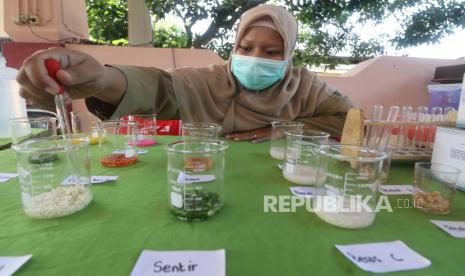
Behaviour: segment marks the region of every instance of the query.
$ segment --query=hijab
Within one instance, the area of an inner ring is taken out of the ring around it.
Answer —
[[[184,122],[214,122],[223,126],[223,133],[230,133],[251,130],[269,125],[273,121],[297,121],[301,118],[312,117],[318,105],[331,95],[334,91],[330,88],[313,73],[305,68],[293,67],[292,62],[292,57],[297,37],[297,24],[293,16],[281,7],[267,4],[258,6],[247,11],[241,17],[236,35],[233,53],[235,53],[240,42],[246,31],[254,22],[259,21],[266,17],[270,17],[284,42],[284,59],[288,61],[286,72],[282,80],[258,93],[248,91],[240,85],[231,72],[231,58],[223,65],[211,65],[207,67],[197,68],[188,67],[171,70],[174,90],[178,102],[181,117]]]

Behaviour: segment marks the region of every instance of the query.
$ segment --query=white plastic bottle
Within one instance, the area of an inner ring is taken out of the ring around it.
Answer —
[[[0,138],[7,138],[11,137],[11,133],[8,121],[10,118],[27,117],[26,104],[24,99],[19,96],[19,86],[16,80],[16,76],[18,71],[12,68],[6,67],[6,62],[0,51]]]

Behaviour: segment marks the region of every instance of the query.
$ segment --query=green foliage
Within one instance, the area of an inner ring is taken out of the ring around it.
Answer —
[[[187,37],[186,33],[179,27],[173,23],[168,21],[163,20],[159,20],[159,21],[155,23],[153,28],[154,32],[153,41],[154,41],[153,46],[163,48],[185,48],[187,44]]]
[[[452,27],[456,27],[465,28],[465,2],[461,1],[438,1],[423,6],[421,10],[402,21],[403,31],[398,33],[393,42],[400,48],[411,46],[416,46],[421,44],[436,43],[442,38],[452,33]]]
[[[99,43],[108,44],[112,44],[113,41],[118,41],[121,39],[127,39],[128,35],[128,25],[127,0],[86,0],[87,7],[88,21],[91,37]]]
[[[233,48],[234,36],[234,27],[242,14],[249,9],[266,2],[272,2],[285,7],[294,14],[299,24],[299,37],[294,59],[296,65],[324,65],[330,69],[341,63],[349,63],[358,62],[384,53],[385,49],[380,39],[389,40],[381,35],[363,41],[354,29],[357,24],[376,24],[393,15],[397,17],[402,29],[390,41],[399,48],[414,46],[426,43],[434,43],[452,32],[455,27],[465,28],[465,2],[458,0],[327,0],[276,0],[272,1],[262,0],[145,0],[156,23],[154,25],[154,47],[160,47],[211,48],[226,60]],[[127,0],[87,0],[89,24],[92,37],[100,43],[119,45],[127,45]],[[167,14],[175,15],[183,20],[183,26],[179,27],[174,24],[164,20]],[[195,24],[202,21],[208,21],[210,25],[201,33],[194,33],[192,29]],[[350,53],[350,56],[342,58],[337,56],[341,52]]]

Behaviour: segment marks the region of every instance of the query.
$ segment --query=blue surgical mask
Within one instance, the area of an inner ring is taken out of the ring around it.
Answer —
[[[283,78],[287,67],[288,61],[284,61],[239,55],[233,54],[232,57],[231,71],[241,84],[243,86],[249,90],[256,91],[262,90],[272,85]]]

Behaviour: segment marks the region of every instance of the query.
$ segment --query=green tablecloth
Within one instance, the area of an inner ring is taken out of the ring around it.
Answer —
[[[94,200],[89,207],[73,215],[59,219],[45,220],[31,219],[24,215],[21,206],[18,178],[0,185],[0,256],[8,256],[33,254],[32,259],[18,271],[16,275],[128,275],[143,249],[158,250],[215,249],[226,248],[227,275],[354,275],[369,274],[356,267],[334,248],[334,244],[346,244],[400,240],[433,262],[431,267],[420,270],[399,273],[395,275],[463,275],[465,239],[455,239],[432,224],[429,219],[465,220],[465,195],[458,191],[450,215],[430,215],[411,208],[395,209],[393,213],[378,213],[374,225],[362,230],[345,230],[327,224],[311,213],[302,208],[295,213],[263,213],[263,195],[289,195],[289,185],[283,178],[274,161],[268,154],[269,143],[258,144],[231,142],[226,155],[226,204],[222,211],[209,221],[190,223],[177,220],[169,210],[166,183],[166,156],[162,145],[167,144],[174,137],[159,137],[160,144],[150,149],[148,154],[140,157],[140,162],[131,168],[105,169],[97,162],[97,146],[92,147],[93,164],[92,175],[119,175],[118,182],[97,185],[93,187]],[[391,170],[390,183],[411,183],[413,172],[413,163],[394,163]],[[14,152],[10,149],[0,152],[0,172],[15,172]],[[408,196],[394,196],[389,199],[393,206],[404,203]]]

